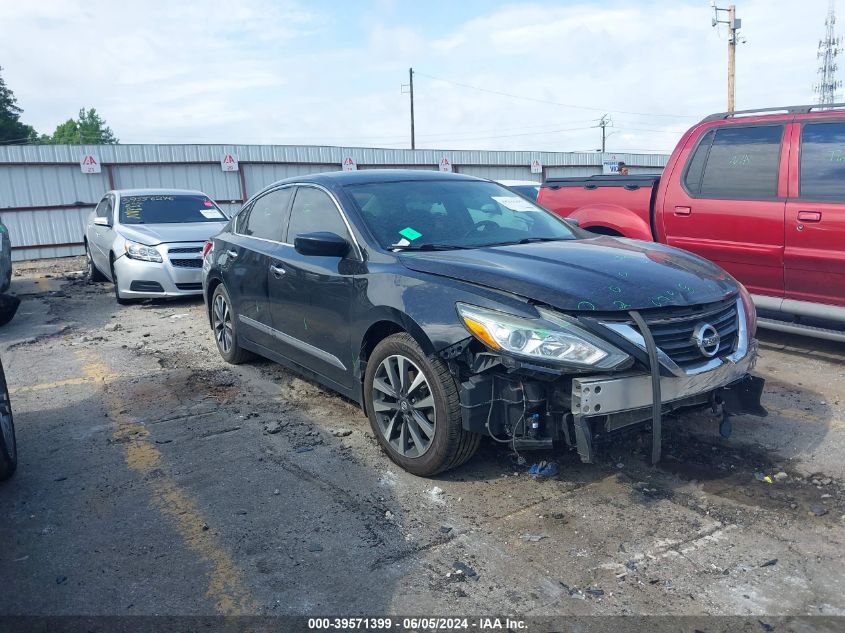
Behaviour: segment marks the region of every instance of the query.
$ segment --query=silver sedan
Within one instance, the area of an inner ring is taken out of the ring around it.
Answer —
[[[91,281],[112,280],[117,301],[122,304],[137,299],[198,295],[202,293],[202,251],[204,243],[224,227],[228,219],[221,209],[203,192],[188,190],[154,189],[133,189],[108,191],[89,217],[86,226],[84,241],[86,251],[88,276]]]

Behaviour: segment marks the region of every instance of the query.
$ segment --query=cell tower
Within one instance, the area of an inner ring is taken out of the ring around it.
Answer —
[[[817,55],[820,61],[818,72],[820,80],[814,87],[814,91],[818,96],[818,104],[823,106],[832,104],[836,102],[836,90],[842,87],[842,81],[836,79],[836,73],[838,66],[836,59],[841,52],[840,41],[835,32],[835,11],[834,0],[830,0],[828,14],[825,22],[826,28],[825,38],[819,42],[819,49]]]

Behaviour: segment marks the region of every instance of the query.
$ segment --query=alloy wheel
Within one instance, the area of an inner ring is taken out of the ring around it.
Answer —
[[[227,302],[223,295],[219,294],[214,298],[213,309],[213,327],[215,336],[218,346],[223,353],[229,353],[232,347],[233,340],[233,336],[231,312]]]
[[[382,361],[375,373],[371,398],[379,428],[390,446],[405,458],[418,458],[427,452],[431,446],[435,435],[436,423],[435,401],[428,381],[422,370],[410,359],[401,355],[391,355]]]

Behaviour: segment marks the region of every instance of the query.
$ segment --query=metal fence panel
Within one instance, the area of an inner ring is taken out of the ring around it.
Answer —
[[[529,166],[513,166],[509,167],[493,166],[482,166],[462,165],[457,168],[460,173],[492,180],[520,180],[541,182],[541,174],[532,174]]]
[[[541,180],[541,174],[531,174],[529,164],[537,158],[544,164],[545,177],[586,176],[601,173],[602,154],[595,152],[546,152],[425,149],[419,150],[343,147],[234,145],[125,145],[91,146],[30,145],[26,146],[0,146],[0,216],[9,228],[15,260],[81,254],[84,223],[92,207],[112,184],[117,188],[150,187],[200,189],[218,201],[225,212],[233,214],[239,210],[242,200],[271,183],[289,177],[339,169],[344,158],[351,155],[361,169],[392,168],[436,170],[442,158],[448,158],[458,172],[498,180]],[[626,161],[633,173],[658,173],[665,166],[668,155],[613,154],[613,159]],[[97,174],[82,174],[79,160],[88,153],[98,156],[103,171]],[[225,153],[237,155],[241,172],[223,172],[220,162]]]
[[[77,246],[55,247],[27,247],[12,251],[12,262],[65,257],[84,255],[85,251],[82,245]]]
[[[235,172],[223,172],[218,165],[216,169],[209,165],[193,164],[173,164],[169,165],[114,166],[115,188],[170,188],[199,190],[216,200],[241,200],[239,173]]]
[[[302,176],[315,173],[340,170],[340,163],[335,164],[246,164],[241,167],[244,172],[247,199],[265,187],[280,180],[296,176]]]
[[[94,174],[82,174],[79,168],[73,169],[65,167],[33,165],[22,166],[4,166],[0,163],[0,208],[18,208],[52,206],[79,202],[88,203],[96,203],[108,188],[108,182],[106,173]]]
[[[37,246],[48,252],[52,249],[60,248],[66,250],[74,245],[78,251],[70,254],[81,254],[81,244],[83,239],[85,223],[94,206],[87,206],[64,209],[37,209],[2,213],[0,209],[0,218],[8,228],[14,261],[25,259],[28,249],[22,247]],[[61,255],[46,255],[52,257]]]

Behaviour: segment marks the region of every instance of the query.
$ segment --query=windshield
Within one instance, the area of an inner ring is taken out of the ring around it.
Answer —
[[[355,201],[364,220],[383,248],[408,249],[432,247],[445,248],[469,248],[534,241],[575,239],[575,234],[562,220],[521,196],[495,183],[480,181],[421,180],[347,185],[346,189]]]
[[[204,195],[173,195],[169,194],[159,195],[149,195],[122,196],[120,200],[119,218],[121,224],[149,224],[211,222],[222,222],[228,219],[214,202]]]

